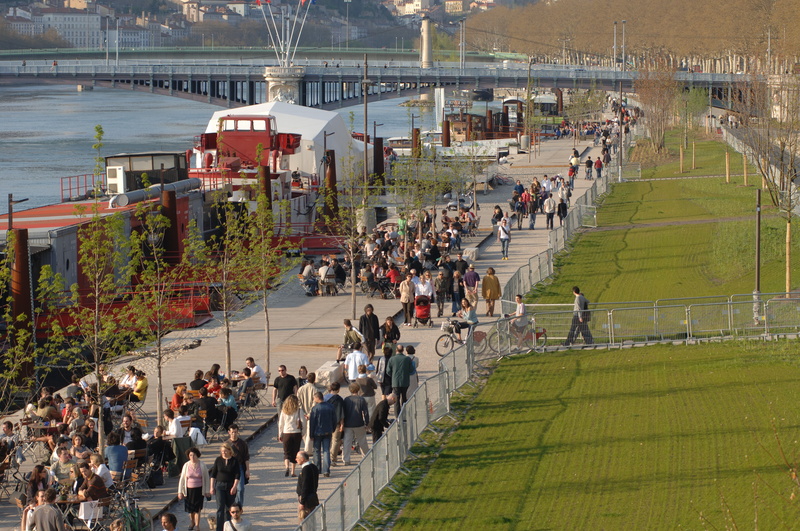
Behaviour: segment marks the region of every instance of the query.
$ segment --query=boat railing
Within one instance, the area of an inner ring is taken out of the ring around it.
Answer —
[[[63,177],[61,179],[61,203],[66,202],[83,200],[89,198],[94,190],[98,187],[105,190],[105,173],[97,175],[93,174],[87,174]]]

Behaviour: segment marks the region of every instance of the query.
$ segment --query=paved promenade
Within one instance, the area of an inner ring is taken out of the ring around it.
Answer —
[[[342,338],[342,319],[352,317],[350,292],[332,297],[306,297],[294,276],[290,276],[283,287],[270,296],[271,354],[270,370],[274,379],[279,364],[285,364],[290,374],[296,375],[301,364],[313,371],[325,363],[335,359],[336,349]],[[246,489],[245,515],[254,525],[254,529],[293,529],[296,525],[296,478],[284,478],[281,444],[276,440],[275,408],[260,406],[257,420],[244,422],[243,436],[251,438],[251,480]],[[491,235],[490,217],[495,204],[506,210],[514,186],[502,185],[478,197],[482,227],[479,237],[464,246],[483,244],[475,268],[482,277],[489,266],[494,267],[502,285],[531,257],[547,249],[548,237],[543,215],[537,216],[536,230],[513,230],[509,261],[501,261],[500,246]],[[200,328],[181,331],[168,336],[166,345],[179,346],[200,338],[203,344],[192,350],[175,349],[164,366],[164,397],[173,395],[173,383],[191,381],[196,369],[208,370],[213,363],[219,363],[224,369],[225,345],[221,326],[216,320]],[[535,175],[560,173],[566,176],[567,162],[573,148],[573,140],[545,141],[538,156],[529,158],[528,154],[513,155],[500,171],[528,186]],[[258,303],[245,308],[237,317],[231,335],[232,367],[241,371],[246,357],[253,356],[259,365],[265,366],[264,316]],[[436,327],[415,329],[400,327],[402,344],[416,346],[421,380],[438,372],[438,358],[432,347],[439,336],[441,319],[434,319]],[[154,514],[163,510],[176,498],[177,478],[170,478],[165,485],[142,497],[142,504]],[[364,305],[371,302],[381,323],[389,315],[396,316],[402,308],[398,300],[367,299],[358,289],[356,318],[362,314]],[[132,363],[145,370],[151,383],[145,406],[152,428],[155,418],[156,398],[154,362],[143,358]],[[334,467],[330,478],[320,478],[319,499],[324,499],[353,467]],[[577,147],[583,158],[600,155],[600,149],[589,142],[580,142]],[[188,519],[180,502],[168,508],[179,517],[179,530],[188,529]],[[579,171],[572,199],[581,196],[591,184]],[[0,516],[8,522],[17,519],[17,510],[4,502],[0,507]],[[202,460],[210,464],[218,453],[218,443],[205,447]],[[485,308],[482,300],[478,308],[478,318],[485,321]],[[571,293],[564,293],[564,303],[572,302]],[[216,510],[213,500],[206,508]],[[200,529],[208,529],[204,520]]]

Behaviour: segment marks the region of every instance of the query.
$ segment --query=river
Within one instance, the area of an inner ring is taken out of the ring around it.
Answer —
[[[103,147],[99,150],[102,157],[124,152],[169,151],[184,151],[192,146],[193,138],[204,130],[212,113],[221,109],[217,106],[171,97],[114,89],[99,88],[79,93],[74,86],[57,86],[0,87],[0,200],[4,200],[8,193],[30,200],[15,207],[22,210],[60,201],[60,177],[93,173],[97,153],[93,148],[96,124],[104,129]],[[404,99],[397,98],[369,104],[369,135],[376,121],[378,136],[409,136],[412,114],[416,125],[424,130],[433,128],[433,109],[398,106]],[[358,105],[337,110],[349,125],[351,118],[355,131],[363,130],[363,106]],[[278,125],[280,131],[292,132],[285,126]]]

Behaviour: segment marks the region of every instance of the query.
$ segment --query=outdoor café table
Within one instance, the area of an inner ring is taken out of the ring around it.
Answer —
[[[62,512],[65,523],[71,525],[70,516],[71,516],[73,521],[77,516],[77,510],[81,503],[77,495],[71,494],[64,498],[60,496],[56,499],[56,504]]]

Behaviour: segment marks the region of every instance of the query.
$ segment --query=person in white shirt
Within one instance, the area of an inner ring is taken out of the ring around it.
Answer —
[[[434,288],[430,278],[430,272],[426,271],[419,281],[415,286],[415,296],[420,296],[424,295],[429,297],[432,302],[434,299]]]
[[[103,481],[106,488],[110,487],[113,483],[113,479],[110,471],[103,461],[103,458],[98,454],[92,454],[90,458],[90,464],[92,469],[94,473],[100,477]]]
[[[136,381],[136,368],[133,366],[129,366],[125,375],[121,377],[120,381],[118,383],[118,387],[124,390],[129,389],[133,389],[135,385]]]
[[[253,357],[247,357],[246,360],[246,366],[250,369],[252,378],[258,382],[256,383],[266,383],[267,381],[266,375],[264,370],[260,366],[256,364]]]
[[[369,360],[366,354],[360,351],[361,344],[359,343],[354,345],[354,349],[347,356],[344,363],[344,368],[351,383],[358,379],[358,365],[369,365]]]
[[[252,527],[251,523],[242,517],[243,509],[241,505],[237,503],[231,505],[229,511],[232,519],[224,523],[223,531],[251,531]]]

